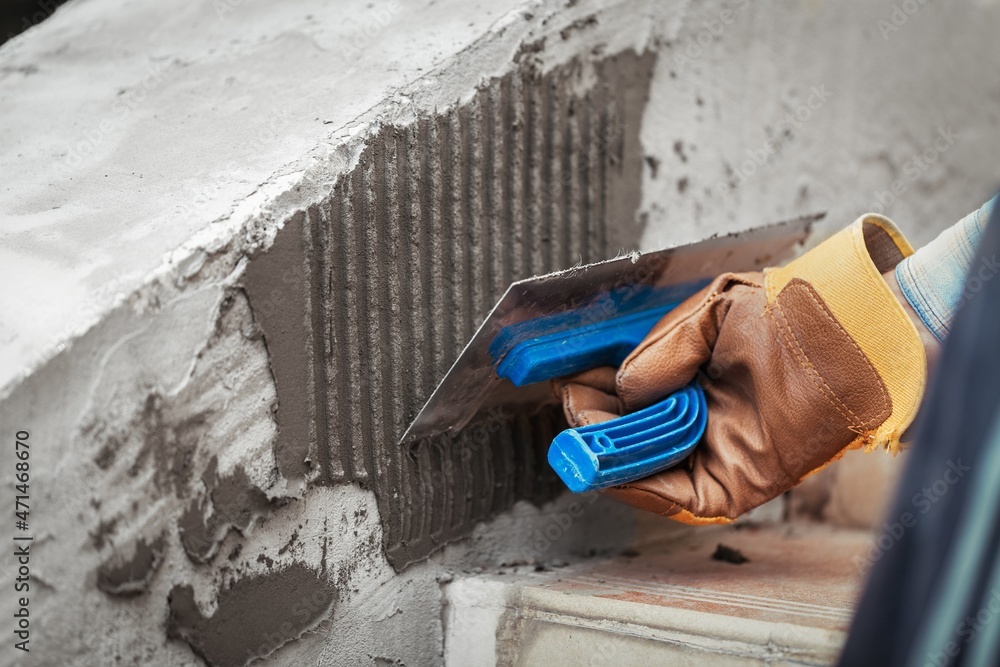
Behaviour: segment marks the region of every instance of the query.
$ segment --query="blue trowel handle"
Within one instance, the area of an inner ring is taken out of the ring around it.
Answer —
[[[556,436],[549,449],[548,462],[571,490],[578,493],[626,483],[657,473],[678,463],[688,455],[699,442],[707,424],[707,408],[704,392],[695,382],[650,407],[603,423],[568,429]]]
[[[603,365],[618,366],[645,337],[652,328],[676,304],[670,304],[651,308],[597,322],[588,323],[540,335],[531,336],[529,321],[524,337],[512,344],[509,339],[517,338],[517,334],[504,331],[498,338],[496,356],[502,356],[497,366],[497,374],[520,386],[573,374]],[[504,342],[509,346],[509,350],[502,350]]]
[[[693,383],[655,404],[640,411],[600,424],[565,430],[555,438],[548,452],[549,463],[572,491],[581,492],[626,483],[666,469],[684,459],[699,442],[707,424],[707,409],[703,389]],[[677,304],[670,303],[595,322],[572,322],[572,313],[565,316],[570,326],[547,332],[531,320],[501,332],[492,347],[498,375],[518,386],[547,380],[604,365],[618,366],[659,320]]]

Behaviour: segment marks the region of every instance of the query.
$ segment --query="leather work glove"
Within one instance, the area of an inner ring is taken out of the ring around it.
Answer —
[[[899,437],[913,420],[923,394],[926,372],[925,351],[917,330],[881,275],[914,251],[890,220],[869,214],[785,266],[752,273],[725,273],[663,317],[618,369],[598,368],[554,383],[569,422],[575,427],[600,422],[650,405],[699,376],[707,397],[708,421],[704,437],[692,454],[676,467],[630,483],[607,489],[605,493],[630,505],[692,524],[726,523],[784,492],[854,447],[899,449]]]

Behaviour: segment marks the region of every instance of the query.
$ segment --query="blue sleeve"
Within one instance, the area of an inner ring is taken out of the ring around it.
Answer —
[[[956,313],[966,298],[982,287],[982,282],[993,277],[1000,269],[995,257],[987,261],[988,266],[979,267],[974,273],[971,264],[997,197],[994,198],[943,232],[935,239],[898,264],[895,273],[902,293],[930,331],[941,341],[946,337]]]

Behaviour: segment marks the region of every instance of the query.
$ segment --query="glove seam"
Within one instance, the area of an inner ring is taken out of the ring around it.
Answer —
[[[784,315],[783,310],[779,303],[775,300],[766,310],[783,336],[786,346],[792,353],[798,364],[806,371],[806,375],[826,399],[849,424],[849,429],[854,432],[865,427],[864,423],[860,419],[836,394],[815,367],[799,344]],[[775,314],[775,310],[782,316],[780,320]]]
[[[878,427],[892,412],[892,404],[891,399],[880,375],[868,357],[853,338],[847,333],[848,340],[872,373],[879,380],[878,387],[882,405],[882,410],[888,414],[876,423],[870,423],[875,421],[875,416],[866,422],[860,422],[860,418],[858,418],[861,427],[869,431]],[[805,293],[829,322],[834,326],[844,329],[840,324],[831,314],[825,305],[812,290],[806,289]],[[860,436],[867,433],[859,433]]]
[[[632,485],[627,484],[613,487],[620,490],[637,491],[654,497],[659,500],[672,503],[671,507],[661,512],[659,511],[653,512],[657,515],[676,520],[684,523],[683,519],[677,519],[678,514],[683,513],[698,521],[706,523],[731,523],[734,519],[724,515],[708,517],[699,515],[684,507],[674,500],[665,497],[653,491]],[[667,514],[675,509],[679,510],[673,514]]]

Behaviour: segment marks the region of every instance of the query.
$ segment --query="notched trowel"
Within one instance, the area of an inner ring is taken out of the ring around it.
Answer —
[[[755,271],[791,258],[822,213],[659,251],[620,257],[512,283],[402,437],[404,444],[444,433],[455,434],[471,423],[507,417],[519,411],[532,411],[552,400],[548,380],[604,365],[618,366],[664,314],[721,273]],[[557,436],[549,449],[549,462],[571,490],[578,492],[619,484],[658,472],[684,459],[700,440],[707,418],[704,394],[695,382],[652,406],[605,423],[565,431]]]

